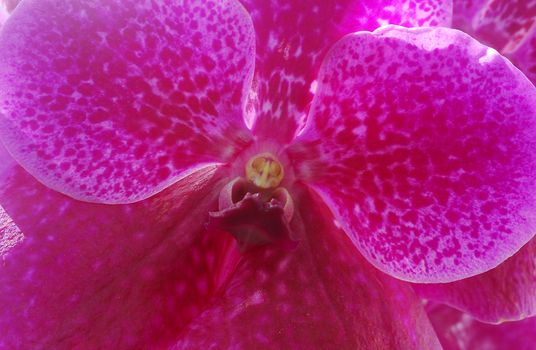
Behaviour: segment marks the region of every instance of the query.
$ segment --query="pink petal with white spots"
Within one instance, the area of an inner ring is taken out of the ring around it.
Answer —
[[[194,173],[154,197],[131,205],[104,205],[80,202],[46,188],[21,168],[13,164],[4,170],[0,191],[0,202],[9,218],[10,232],[0,228],[2,246],[13,237],[14,224],[24,233],[22,240],[14,241],[2,254],[0,265],[0,349],[136,349],[165,348],[177,335],[203,308],[228,272],[226,262],[232,261],[223,255],[234,241],[225,235],[202,235],[209,211],[217,207],[217,193],[212,188],[220,186],[220,177],[213,168]]]
[[[384,1],[372,0],[314,1],[290,0],[245,0],[243,2],[253,19],[257,40],[256,72],[247,107],[248,124],[253,124],[254,133],[261,137],[274,139],[284,143],[290,141],[303,128],[312,97],[311,85],[316,78],[319,67],[326,52],[342,35],[361,30],[372,30],[389,23],[413,27],[418,26],[451,25],[452,0],[392,0]]]
[[[328,209],[317,196],[307,191],[297,192],[293,193],[299,212],[292,223],[293,229],[300,240],[297,250],[291,251],[270,247],[262,248],[245,254],[221,296],[184,332],[174,349],[422,349],[440,348],[422,306],[408,285],[381,273],[362,258],[345,234],[336,227]]]
[[[443,284],[431,284],[415,285],[416,290],[423,297],[438,302],[444,303],[468,313],[473,317],[483,322],[496,323],[504,321],[517,320],[536,315],[536,237],[529,242],[522,249],[497,267],[487,272],[459,281]]]
[[[490,0],[484,8],[478,14],[473,21],[474,36],[488,45],[495,48],[505,54],[515,50],[520,44],[536,24],[536,0]]]
[[[521,350],[534,350],[536,342],[536,317],[528,318],[521,321],[511,322],[507,322],[497,325],[492,325],[479,322],[468,315],[444,306],[438,306],[429,312],[430,317],[444,350],[506,350],[510,349]]]
[[[289,150],[297,167],[297,177],[309,181],[322,193],[361,252],[378,268],[398,278],[418,282],[448,282],[477,274],[493,268],[515,252],[533,236],[536,226],[536,89],[509,61],[462,32],[446,28],[413,29],[391,26],[372,33],[359,33],[345,37],[328,54],[319,77],[319,88],[311,112],[310,122],[300,140]]]
[[[253,70],[254,36],[251,20],[241,5],[233,1],[166,1],[136,2],[128,6],[119,0],[73,0],[68,2],[56,0],[27,0],[20,4],[0,35],[0,90],[1,136],[8,149],[26,169],[49,187],[78,199],[97,202],[118,203],[132,202],[150,196],[203,165],[226,161],[251,138],[243,122],[243,93],[249,84]]]

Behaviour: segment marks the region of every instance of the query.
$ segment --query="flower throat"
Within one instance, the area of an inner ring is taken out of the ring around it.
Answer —
[[[252,248],[269,244],[276,244],[289,249],[296,247],[296,242],[290,239],[290,229],[289,224],[292,219],[294,211],[294,203],[287,189],[283,187],[279,187],[285,175],[284,168],[281,163],[273,154],[265,152],[251,157],[245,164],[245,177],[238,177],[231,181],[221,190],[219,200],[219,211],[210,213],[209,228],[228,232],[235,237],[241,252]]]

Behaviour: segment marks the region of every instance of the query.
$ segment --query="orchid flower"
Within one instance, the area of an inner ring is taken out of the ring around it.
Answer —
[[[0,348],[105,349],[109,348],[230,349],[272,348],[277,349],[438,349],[442,347],[412,282],[435,285],[479,276],[502,263],[533,238],[536,227],[536,90],[528,79],[504,57],[459,30],[436,27],[451,25],[452,2],[446,0],[324,1],[145,0],[128,3],[118,0],[23,0],[0,31],[0,138],[6,149],[0,149],[0,229],[2,233],[0,275]]]

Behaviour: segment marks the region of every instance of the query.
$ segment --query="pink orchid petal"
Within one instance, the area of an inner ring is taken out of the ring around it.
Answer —
[[[504,350],[508,349],[523,350],[533,350],[536,343],[536,317],[528,318],[524,320],[515,322],[507,322],[497,325],[492,325],[479,322],[468,315],[444,306],[438,306],[428,313],[433,324],[444,350]]]
[[[22,0],[0,0],[0,7],[5,7],[8,13],[11,13],[19,4]]]
[[[509,53],[508,56],[517,67],[536,85],[536,24],[532,30],[532,31],[517,48],[515,51]]]
[[[432,284],[414,285],[420,296],[434,301],[444,303],[468,313],[473,317],[483,322],[496,323],[508,320],[516,320],[536,315],[536,238],[532,238],[521,250],[494,269],[479,275],[455,282],[443,284]]]
[[[453,19],[453,27],[460,29],[498,50],[507,57],[535,84],[536,80],[536,0],[511,0],[460,0],[454,2]]]
[[[453,8],[452,27],[462,30],[470,34],[473,32],[473,21],[476,15],[484,8],[488,1],[489,0],[453,0]]]
[[[329,210],[315,194],[305,191],[292,193],[299,211],[292,224],[294,230],[300,239],[297,249],[291,252],[276,248],[266,248],[246,253],[235,271],[224,292],[182,335],[174,349],[422,349],[433,349],[439,346],[421,305],[407,284],[389,277],[374,269],[355,249],[344,233],[336,227]]]
[[[488,45],[504,53],[514,50],[524,39],[536,24],[536,0],[489,0],[487,4],[479,14],[475,17],[473,22],[474,36]]]
[[[327,200],[362,253],[381,270],[399,278],[417,282],[449,282],[489,270],[513,254],[535,234],[536,226],[536,89],[508,60],[461,32],[446,28],[413,29],[391,26],[372,33],[358,33],[341,40],[328,54],[319,77],[319,88],[311,112],[310,121],[301,139],[290,151],[297,166],[297,177],[312,182]]]
[[[217,208],[217,193],[212,189],[222,181],[213,168],[197,172],[185,178],[156,196],[135,204],[113,206],[79,202],[46,188],[17,165],[4,169],[0,191],[0,202],[12,221],[24,234],[23,239],[15,242],[2,253],[0,268],[0,349],[131,349],[164,348],[193,317],[199,313],[225,276],[226,262],[221,256],[233,240],[225,235],[212,236],[200,235],[208,218],[208,212]],[[2,247],[8,238],[0,228]]]
[[[252,16],[257,37],[256,73],[248,104],[249,124],[253,123],[254,133],[259,136],[285,142],[292,140],[298,131],[303,128],[307,111],[313,96],[311,86],[317,75],[318,69],[327,50],[345,34],[361,30],[373,30],[385,24],[398,24],[410,27],[418,26],[451,25],[452,0],[392,0],[382,1],[374,0],[312,1],[280,0],[244,0],[244,4]]]
[[[0,134],[8,149],[26,169],[49,187],[78,199],[111,203],[126,203],[146,198],[162,189],[203,165],[228,160],[240,145],[248,141],[249,137],[243,121],[242,96],[253,71],[254,35],[251,20],[241,5],[232,0],[217,1],[139,2],[127,6],[120,0],[73,1],[45,0],[26,0],[18,7],[0,37],[0,110],[3,115]]]
[[[9,14],[6,8],[0,2],[0,30],[9,16]]]

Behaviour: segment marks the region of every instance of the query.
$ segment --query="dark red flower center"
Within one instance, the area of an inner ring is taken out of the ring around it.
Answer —
[[[278,186],[283,178],[284,172],[282,165],[274,156],[268,153],[262,153],[251,158],[245,166],[246,178],[238,177],[230,182],[221,190],[219,200],[219,211],[210,213],[208,228],[214,230],[221,230],[231,233],[236,239],[242,252],[254,247],[270,244],[277,244],[287,249],[293,249],[297,243],[291,239],[289,226],[294,210],[293,200],[286,188]]]

